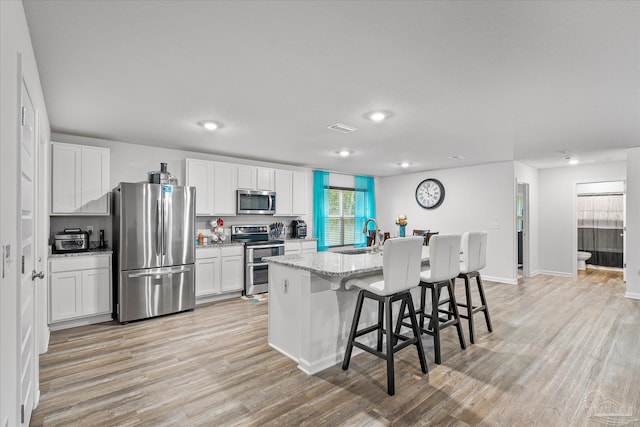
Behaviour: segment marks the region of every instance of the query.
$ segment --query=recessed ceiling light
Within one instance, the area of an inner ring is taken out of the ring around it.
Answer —
[[[466,157],[461,155],[452,155],[454,156],[449,156],[449,159],[456,160],[461,160],[466,159]]]
[[[202,121],[198,123],[201,126],[210,131],[216,130],[222,127],[221,123],[209,120],[205,121]]]
[[[410,163],[408,162],[403,162],[399,164],[402,168],[408,168],[410,165]]]
[[[369,116],[372,121],[379,122],[385,119],[386,117],[385,113],[383,112],[378,111],[370,114],[370,116]]]
[[[380,122],[388,119],[393,116],[392,112],[388,111],[387,111],[377,110],[379,111],[374,111],[366,113],[364,117],[372,121],[376,122]]]
[[[354,151],[346,150],[341,150],[337,152],[341,157],[346,157],[350,156],[353,152]]]
[[[579,160],[575,159],[570,159],[569,162],[570,165],[577,165],[579,162]]]

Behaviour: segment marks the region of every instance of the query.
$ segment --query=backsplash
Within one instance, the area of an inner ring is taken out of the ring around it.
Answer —
[[[99,230],[105,230],[105,240],[107,243],[111,241],[112,233],[112,216],[50,216],[50,244],[52,244],[55,234],[61,232],[66,228],[79,228],[83,231],[87,231],[88,227],[93,227],[93,231],[89,238],[91,244],[95,243],[97,247],[99,240]]]
[[[66,228],[79,228],[86,232],[88,227],[93,227],[93,232],[89,239],[91,245],[98,245],[99,235],[99,230],[105,230],[105,239],[107,246],[112,239],[112,216],[52,216],[50,219],[50,244],[52,244],[55,233],[61,232]],[[290,237],[290,233],[289,226],[292,220],[300,218],[305,219],[305,217],[293,216],[289,217],[256,215],[240,215],[236,216],[221,217],[224,222],[224,232],[228,239],[230,239],[232,225],[269,225],[275,222],[281,222],[285,226],[282,237]],[[209,222],[217,220],[218,217],[197,216],[195,222],[196,234],[201,233],[207,236],[211,236]],[[311,235],[311,230],[309,227],[309,235]]]

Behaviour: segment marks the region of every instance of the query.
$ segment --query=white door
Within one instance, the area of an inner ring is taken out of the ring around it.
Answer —
[[[21,246],[20,284],[18,297],[19,305],[19,357],[18,361],[21,413],[21,423],[28,426],[34,405],[38,378],[38,362],[36,348],[35,317],[35,283],[36,277],[35,238],[36,217],[35,213],[36,199],[36,141],[35,132],[36,126],[35,111],[26,87],[23,81],[22,86],[22,117],[20,157],[21,172],[20,187],[20,208],[21,222],[19,239]]]

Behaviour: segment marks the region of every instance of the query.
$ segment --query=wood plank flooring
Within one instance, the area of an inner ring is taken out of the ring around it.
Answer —
[[[62,426],[271,426],[332,426],[441,425],[526,426],[640,425],[640,301],[625,299],[621,273],[591,270],[575,279],[542,276],[521,280],[518,286],[485,282],[485,287],[495,332],[488,334],[481,314],[476,317],[476,343],[461,351],[453,327],[442,332],[442,365],[434,364],[432,337],[424,336],[429,373],[421,374],[415,348],[407,348],[396,354],[396,394],[392,398],[386,394],[386,362],[366,353],[354,357],[347,372],[336,366],[311,377],[296,369],[296,364],[267,345],[267,303],[254,304],[238,299],[198,307],[195,311],[123,325],[114,322],[53,332],[48,353],[41,356],[41,395],[39,407],[34,412],[31,425]],[[456,295],[463,297],[462,281],[458,281]]]

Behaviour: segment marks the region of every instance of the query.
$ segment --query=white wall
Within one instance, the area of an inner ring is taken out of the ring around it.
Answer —
[[[0,94],[0,201],[0,242],[3,247],[11,245],[11,257],[4,270],[4,276],[0,278],[0,425],[19,425],[18,376],[17,361],[18,293],[19,275],[18,268],[19,250],[18,233],[20,226],[18,211],[18,177],[19,154],[18,150],[20,111],[20,85],[19,70],[21,70],[39,119],[39,134],[48,140],[49,125],[34,54],[23,8],[22,1],[0,1]],[[36,389],[36,400],[40,390]]]
[[[544,169],[539,171],[539,242],[540,272],[550,274],[572,277],[577,275],[577,232],[576,207],[577,183],[626,180],[627,167],[626,162],[614,162],[601,164],[578,166],[570,166],[562,168]]]
[[[626,234],[626,262],[627,266],[626,273],[627,287],[625,296],[629,298],[640,299],[640,245],[637,244],[640,242],[640,148],[632,148],[627,151],[626,194],[626,225],[627,229]]]
[[[514,162],[517,183],[524,183],[529,184],[529,271],[531,276],[536,275],[539,271],[539,209],[539,171],[536,169],[518,162]]]
[[[396,228],[395,219],[399,214],[406,214],[408,218],[407,232],[411,233],[413,228],[437,231],[443,234],[485,230],[489,232],[487,256],[487,265],[482,274],[486,279],[516,284],[515,247],[515,179],[513,162],[501,162],[491,164],[418,173],[380,178],[376,207],[380,230],[393,232]],[[445,200],[441,206],[433,210],[427,210],[420,207],[415,200],[415,190],[419,183],[426,178],[435,178],[441,181],[445,188]],[[491,228],[492,223],[499,228]]]

